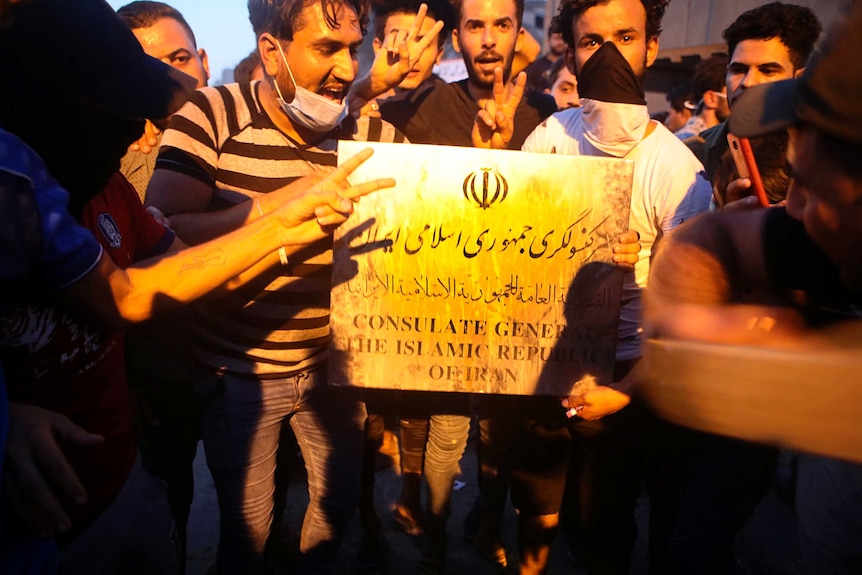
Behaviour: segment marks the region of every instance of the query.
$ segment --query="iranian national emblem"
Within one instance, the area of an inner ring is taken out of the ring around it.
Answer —
[[[466,199],[475,203],[484,210],[495,204],[501,203],[506,199],[508,192],[508,182],[501,174],[492,168],[479,168],[481,170],[470,173],[465,179],[463,183],[463,192]]]

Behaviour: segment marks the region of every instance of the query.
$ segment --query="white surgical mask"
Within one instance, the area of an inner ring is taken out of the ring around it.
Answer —
[[[285,113],[293,120],[302,126],[314,132],[326,132],[332,130],[341,123],[348,114],[348,110],[345,99],[340,104],[298,85],[293,76],[280,43],[276,44],[295,88],[295,93],[292,101],[288,102],[284,99],[277,81],[273,81],[278,95],[277,100]]]

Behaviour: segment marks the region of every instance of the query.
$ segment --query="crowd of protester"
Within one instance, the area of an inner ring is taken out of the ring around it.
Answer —
[[[471,429],[478,430],[479,494],[463,530],[479,554],[502,571],[548,573],[550,548],[561,532],[580,568],[591,574],[628,574],[637,533],[634,508],[644,489],[649,495],[649,570],[652,575],[734,573],[734,540],[776,476],[779,448],[684,428],[658,418],[638,393],[651,368],[641,360],[646,335],[808,350],[830,341],[821,328],[841,322],[858,329],[862,289],[862,107],[862,7],[849,6],[843,24],[825,34],[810,8],[775,1],[739,14],[723,33],[728,52],[701,61],[689,81],[670,91],[665,125],[649,117],[643,81],[658,56],[663,17],[670,0],[563,0],[548,32],[545,56],[523,27],[524,0],[248,0],[257,46],[236,68],[236,83],[209,88],[208,58],[182,14],[163,2],[133,1],[115,12],[102,0],[0,0],[0,462],[0,573],[184,573],[196,447],[201,440],[218,495],[219,539],[212,574],[266,574],[274,561],[287,561],[290,573],[333,574],[339,549],[358,510],[362,535],[354,569],[362,573],[382,572],[386,538],[374,502],[375,459],[389,420],[397,420],[402,488],[392,511],[397,527],[420,541],[422,559],[402,572],[445,573],[453,488]],[[363,152],[336,167],[339,139],[477,147],[625,159],[635,164],[629,230],[614,241],[613,259],[624,275],[613,379],[567,398],[338,388],[327,383],[333,230],[347,219],[361,196],[395,184],[390,178],[350,183],[347,178],[371,153]],[[842,460],[804,453],[794,460],[800,555],[805,573],[862,573],[862,466]],[[283,527],[290,465],[305,467],[309,502],[298,535]],[[728,148],[728,134],[749,138],[770,206],[760,206]],[[433,73],[448,40],[463,59],[468,78],[448,84]],[[517,512],[517,555],[502,538],[501,519],[509,499]],[[360,71],[356,52],[372,20],[374,63]],[[751,330],[752,317],[792,318],[794,330]]]

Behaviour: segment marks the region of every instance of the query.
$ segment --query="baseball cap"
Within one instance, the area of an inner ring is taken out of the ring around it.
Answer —
[[[196,86],[196,79],[146,54],[131,31],[104,0],[28,0],[8,7],[10,24],[0,31],[0,65],[5,73],[30,80],[47,89],[71,95],[121,117],[157,119],[168,117],[183,105]]]
[[[731,133],[743,137],[754,137],[801,123],[807,124],[827,134],[849,143],[862,144],[862,43],[862,5],[858,5],[841,26],[834,27],[824,39],[821,47],[812,57],[800,78],[755,86],[745,91],[734,103],[728,126]]]

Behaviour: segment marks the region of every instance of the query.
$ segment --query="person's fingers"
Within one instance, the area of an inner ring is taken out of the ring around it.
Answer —
[[[41,456],[31,453],[25,457],[15,454],[11,448],[4,475],[4,490],[15,492],[14,502],[16,514],[29,526],[39,534],[50,535],[56,532],[66,532],[71,526],[71,522],[63,507],[61,500],[69,497],[53,488],[41,467]],[[78,504],[86,500],[86,493],[78,482],[81,491],[72,494],[71,502]]]
[[[57,444],[51,440],[37,443],[34,447],[36,463],[45,479],[63,501],[79,505],[86,501],[87,494],[76,473]],[[52,425],[54,436],[64,444],[72,444],[83,447],[97,445],[103,442],[103,436],[88,433],[64,417],[58,416],[53,420]]]
[[[337,183],[346,182],[347,177],[369,158],[374,154],[373,148],[366,148],[361,150],[346,160],[325,178],[324,177],[323,182],[330,181]]]
[[[145,125],[144,136],[148,145],[154,148],[158,142],[157,136],[160,132],[158,128],[150,121],[146,119]]]
[[[395,48],[395,37],[397,33],[397,30],[393,30],[384,38],[383,47],[384,51],[391,55],[396,52]]]
[[[355,202],[360,198],[368,194],[381,189],[390,188],[396,186],[396,180],[392,178],[381,178],[352,186],[341,192],[341,196]]]
[[[439,35],[443,28],[444,24],[442,21],[438,20],[430,30],[418,41],[416,45],[418,49],[415,57],[417,60],[419,56],[432,42],[436,42]]]
[[[53,420],[53,429],[55,436],[65,444],[72,444],[84,447],[98,445],[104,442],[104,438],[102,435],[91,433],[80,427],[64,417]]]
[[[517,77],[506,104],[507,108],[511,110],[513,115],[523,96],[526,84],[526,73],[520,72]]]
[[[726,189],[726,204],[737,200],[750,194],[751,182],[749,178],[739,178],[729,183]]]
[[[421,28],[421,26],[427,13],[428,7],[426,3],[421,3],[412,24],[406,37],[409,39],[413,39],[417,37]]]
[[[407,42],[408,30],[399,30],[396,31],[394,43],[395,53],[401,55],[406,49],[409,55],[409,47],[407,46]]]
[[[498,109],[495,115],[495,121],[497,128],[501,133],[506,132],[509,128],[511,124],[510,118],[505,114],[503,110]]]
[[[496,128],[495,119],[487,110],[483,109],[477,113],[477,119],[481,125],[487,126],[488,128],[492,130]]]
[[[503,81],[503,69],[497,66],[494,70],[493,93],[493,99],[495,103],[499,103],[502,107],[504,103],[505,93],[505,87]]]

